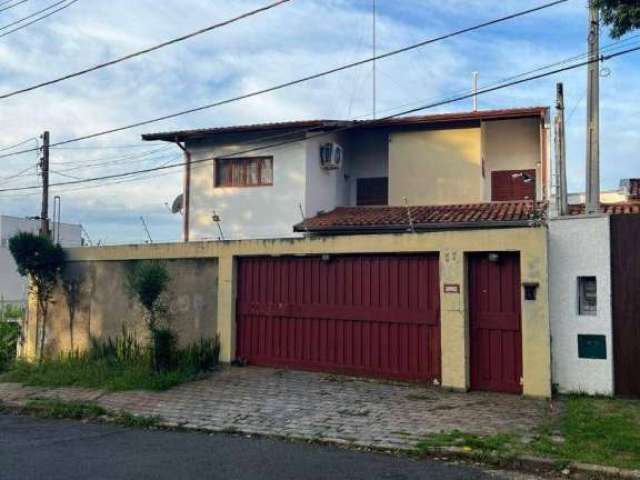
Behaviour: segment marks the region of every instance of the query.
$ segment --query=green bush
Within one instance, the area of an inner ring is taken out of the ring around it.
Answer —
[[[4,371],[10,367],[15,360],[17,345],[20,338],[20,325],[13,321],[0,321],[0,372]]]
[[[153,368],[158,372],[166,372],[174,369],[176,360],[176,337],[172,331],[168,328],[156,328],[150,333],[152,334],[153,350]]]
[[[30,385],[55,387],[66,386],[79,386],[91,388],[104,388],[112,390],[130,390],[134,389],[163,390],[196,378],[201,374],[211,370],[218,364],[219,346],[218,339],[203,339],[180,350],[175,351],[175,339],[171,334],[172,352],[168,355],[170,368],[156,371],[153,364],[154,360],[153,349],[140,343],[124,329],[121,336],[103,341],[94,339],[88,352],[66,354],[54,359],[47,359],[37,364],[17,361],[1,380],[20,382]],[[167,342],[169,337],[163,337],[162,342]]]

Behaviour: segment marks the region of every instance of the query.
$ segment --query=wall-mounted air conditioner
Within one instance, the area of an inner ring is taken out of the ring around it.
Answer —
[[[341,146],[335,143],[325,143],[320,145],[320,164],[321,168],[328,170],[339,169],[342,167],[343,157],[343,150]]]

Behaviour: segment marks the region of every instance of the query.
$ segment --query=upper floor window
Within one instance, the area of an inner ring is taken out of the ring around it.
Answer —
[[[503,201],[532,200],[536,199],[536,170],[506,170],[502,171],[491,171],[491,197],[492,201]]]
[[[273,184],[273,156],[266,157],[248,157],[220,158],[215,161],[214,169],[215,187],[237,187],[268,186]]]
[[[597,315],[597,284],[595,276],[583,276],[578,278],[578,315]]]
[[[357,178],[357,187],[356,202],[358,206],[383,205],[388,205],[388,177],[380,177],[376,178]]]

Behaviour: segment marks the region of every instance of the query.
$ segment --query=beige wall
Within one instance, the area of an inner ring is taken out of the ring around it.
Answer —
[[[58,287],[49,310],[46,344],[46,350],[49,355],[72,350],[84,351],[89,345],[91,337],[103,339],[120,335],[124,326],[142,341],[148,339],[142,307],[130,294],[127,287],[127,275],[134,261],[90,261],[70,262],[64,277],[68,280],[76,280],[79,286],[78,302],[68,302],[63,289]],[[163,301],[169,311],[162,321],[167,324],[177,333],[179,346],[197,341],[202,337],[212,337],[216,335],[217,301],[217,259],[197,259],[165,260],[171,280]],[[27,342],[24,349],[26,356],[34,356],[35,325],[33,308],[30,308],[30,324],[26,334]],[[70,320],[73,313],[73,330]],[[73,346],[71,342],[73,331]]]
[[[481,230],[447,231],[411,234],[365,235],[318,238],[214,242],[196,242],[188,244],[161,244],[118,247],[69,249],[70,258],[77,261],[121,261],[136,259],[219,258],[219,281],[217,311],[217,330],[221,338],[221,359],[229,362],[235,357],[235,318],[236,258],[240,256],[263,255],[411,252],[438,252],[440,257],[441,303],[442,382],[444,386],[465,390],[469,388],[469,350],[467,292],[465,254],[469,252],[496,251],[520,251],[522,282],[539,282],[537,301],[526,301],[522,297],[523,386],[525,395],[544,397],[550,396],[551,392],[547,257],[547,236],[546,227]],[[458,283],[461,287],[460,294],[443,293],[443,283]]]
[[[541,200],[544,182],[542,178],[541,161],[540,118],[517,119],[488,121],[482,123],[483,153],[485,161],[484,194],[483,201],[491,201],[491,172],[499,170],[517,170],[532,169],[536,170],[536,184],[537,198]]]
[[[404,132],[391,134],[389,142],[389,205],[403,205],[405,196],[410,205],[436,205],[479,202],[482,198],[481,137],[481,128],[461,128],[457,129]]]

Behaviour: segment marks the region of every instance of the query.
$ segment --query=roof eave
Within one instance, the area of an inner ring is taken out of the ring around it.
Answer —
[[[460,222],[446,222],[434,223],[414,224],[412,229],[408,224],[392,225],[374,225],[352,226],[310,227],[305,227],[303,223],[298,224],[294,226],[294,232],[301,233],[310,233],[322,235],[389,233],[397,233],[420,232],[447,230],[484,229],[511,228],[526,228],[537,227],[541,225],[542,220],[538,218],[533,219],[505,221]]]

